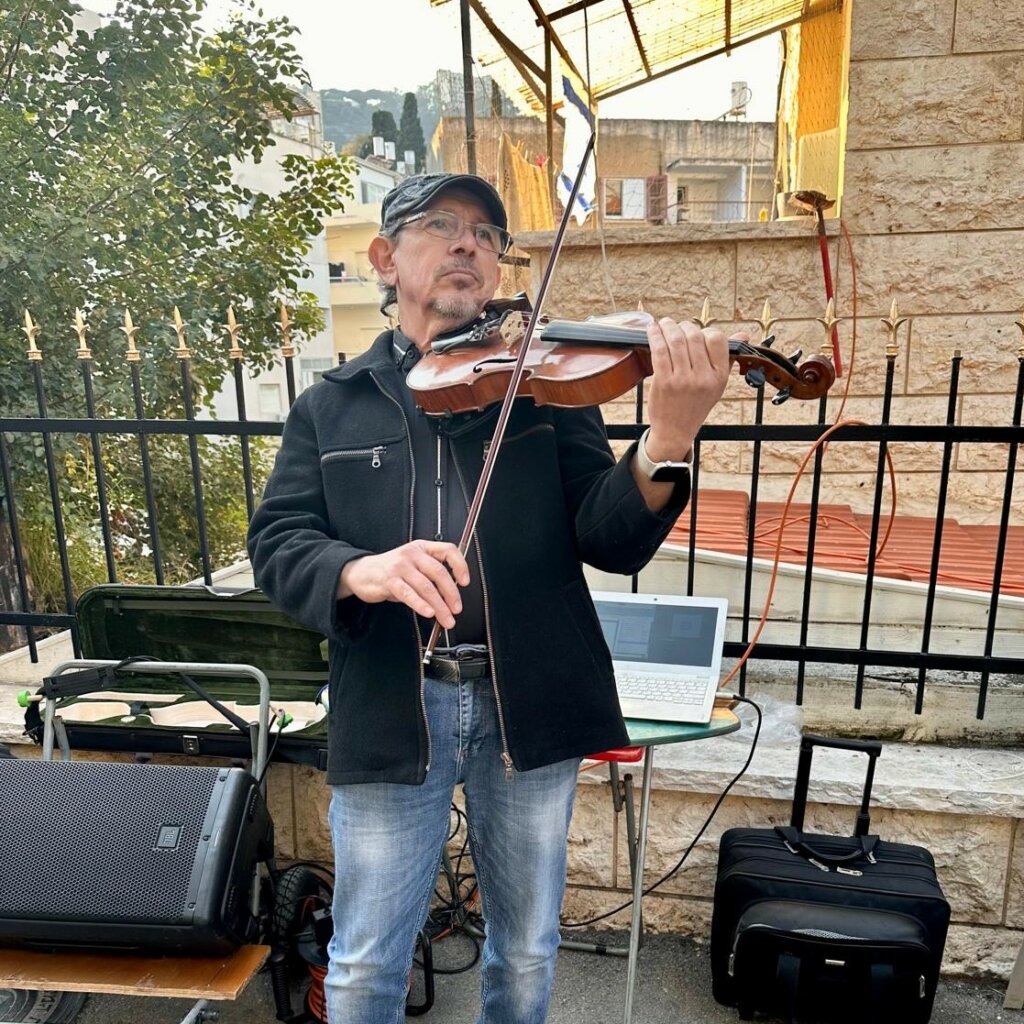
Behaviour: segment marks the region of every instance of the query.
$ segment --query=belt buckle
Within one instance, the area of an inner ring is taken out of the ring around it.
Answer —
[[[459,644],[453,650],[453,655],[456,661],[462,662],[486,658],[486,646],[475,644]]]

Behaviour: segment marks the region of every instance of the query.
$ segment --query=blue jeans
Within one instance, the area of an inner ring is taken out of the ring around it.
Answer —
[[[542,1024],[546,1017],[559,941],[558,918],[565,886],[567,836],[579,766],[578,758],[506,777],[494,694],[488,678],[452,683],[427,679],[425,694],[432,749],[430,769],[422,786],[381,783],[333,786],[329,816],[335,852],[334,934],[330,944],[326,992],[330,1024],[396,1024],[403,1020],[408,978],[417,935],[425,922],[449,828],[449,808],[456,783],[463,783],[469,827],[470,846],[479,885],[486,932],[481,964],[481,1024]]]

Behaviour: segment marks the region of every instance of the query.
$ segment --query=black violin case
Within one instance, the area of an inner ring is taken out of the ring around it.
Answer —
[[[720,1003],[738,1007],[740,1019],[751,1020],[756,1010],[776,1014],[787,1021],[880,1022],[887,1024],[924,1024],[930,1019],[951,911],[939,885],[932,855],[922,847],[883,841],[870,833],[869,802],[875,762],[881,751],[880,742],[803,736],[790,826],[773,828],[733,828],[723,834],[720,845],[710,949],[714,996]],[[869,755],[869,766],[854,837],[810,835],[802,831],[812,754],[815,745],[860,751]]]
[[[282,729],[283,714],[271,723],[269,743],[273,759],[326,768],[327,734],[326,707],[317,700],[328,679],[325,638],[276,610],[262,592],[197,586],[164,586],[109,584],[86,590],[77,601],[76,614],[83,659],[119,661],[141,657],[159,661],[253,665],[269,678],[272,711],[288,710],[292,718]],[[71,749],[249,758],[252,737],[226,719],[178,676],[104,671],[92,690],[60,696],[57,706]],[[258,684],[253,678],[193,676],[205,691],[249,722],[257,720]],[[26,713],[27,733],[38,741],[41,734],[40,703],[32,702]],[[61,688],[61,676],[53,676],[46,685]],[[65,689],[83,691],[81,683]]]

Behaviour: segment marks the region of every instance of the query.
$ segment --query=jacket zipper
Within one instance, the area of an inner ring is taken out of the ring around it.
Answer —
[[[431,766],[432,744],[426,710],[425,695],[424,651],[416,616],[412,613],[411,618],[418,655],[417,659],[419,675],[419,691],[420,711],[427,742],[426,760],[424,771],[429,772]],[[401,403],[386,391],[372,371],[368,373],[382,394],[396,405],[402,417],[409,445],[409,457],[411,472],[411,480],[409,496],[409,543],[413,540],[413,525],[416,469],[413,455],[409,422]]]
[[[436,505],[436,527],[434,536],[435,542],[444,540],[442,513],[442,489],[443,473],[442,460],[443,456],[441,431],[439,424],[436,428],[436,470],[435,483]],[[444,629],[444,641],[446,645],[451,643],[449,630]]]
[[[388,452],[388,445],[378,445],[371,448],[346,450],[326,453],[321,458],[319,463],[323,464],[330,461],[371,457],[371,468],[378,469],[382,464],[382,456]]]
[[[488,659],[491,671],[492,689],[495,697],[502,748],[501,757],[504,767],[506,781],[510,781],[514,766],[509,751],[502,703],[499,691],[492,635],[488,592],[481,551],[479,536],[474,538],[478,566],[481,578],[481,589],[484,607],[485,630],[487,642]],[[464,476],[456,453],[452,445],[451,454],[465,502],[467,498],[467,493]],[[467,501],[467,513],[470,508]]]

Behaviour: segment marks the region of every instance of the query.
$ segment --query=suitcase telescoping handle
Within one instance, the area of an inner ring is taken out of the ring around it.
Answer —
[[[874,740],[860,740],[823,737],[811,734],[802,736],[790,826],[800,832],[803,828],[814,746],[819,746],[850,750],[867,754],[869,759],[861,805],[856,821],[855,837],[867,836],[870,824],[869,806],[876,762],[881,753],[881,742]]]

